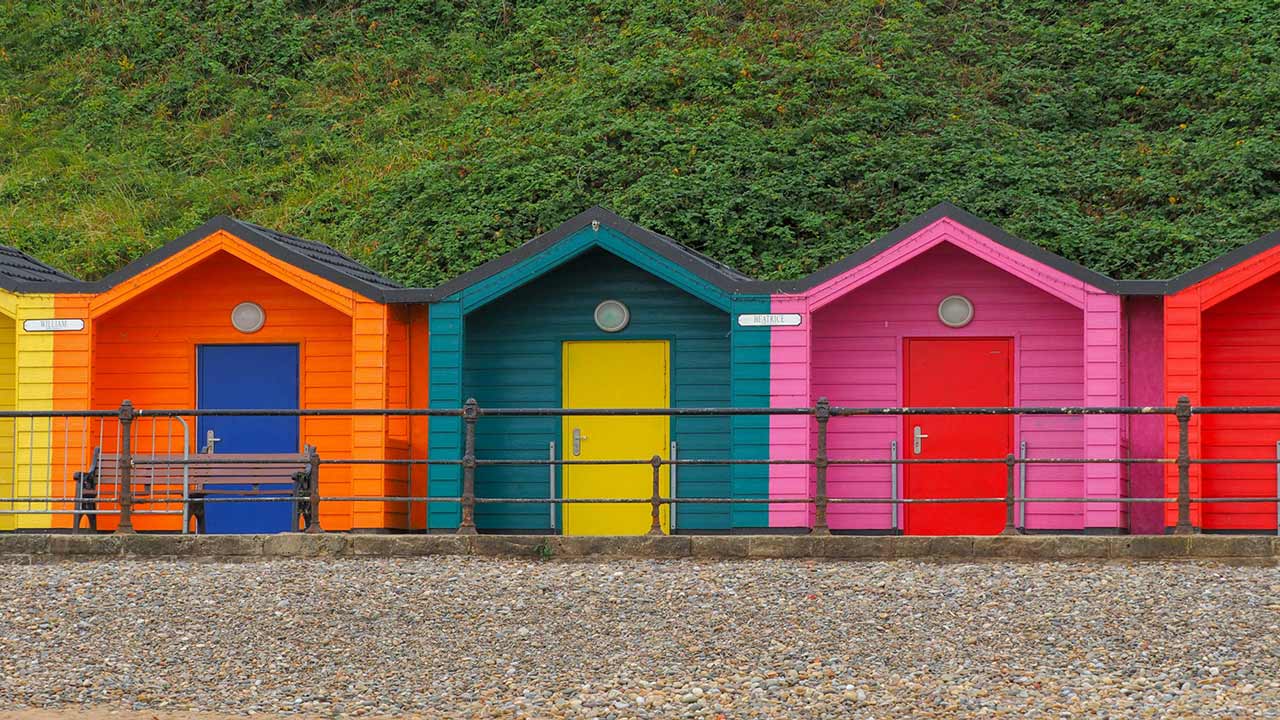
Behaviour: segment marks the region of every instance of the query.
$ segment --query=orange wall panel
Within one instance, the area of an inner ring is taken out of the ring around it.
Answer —
[[[427,306],[423,305],[408,308],[407,346],[406,350],[407,408],[429,408],[428,385],[429,331]],[[408,457],[417,460],[428,459],[429,419],[425,416],[409,418],[407,440],[409,448]],[[409,495],[415,497],[425,497],[427,489],[427,465],[413,465],[409,473]],[[413,503],[409,509],[408,525],[410,529],[426,529],[426,503]]]
[[[54,355],[52,409],[68,411],[82,410],[89,407],[90,384],[89,380],[92,342],[91,327],[87,321],[85,330],[77,332],[60,332],[54,334]],[[60,418],[54,420],[51,465],[51,496],[74,498],[74,472],[87,468],[91,460],[95,422],[82,418]],[[87,320],[90,295],[60,295],[55,297],[55,317]],[[52,526],[56,528],[71,528],[71,517],[67,515],[52,515]],[[73,503],[55,503],[54,509],[71,510]]]

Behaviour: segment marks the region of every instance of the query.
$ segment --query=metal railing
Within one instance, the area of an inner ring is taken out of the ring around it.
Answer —
[[[426,482],[420,495],[410,491],[395,495],[323,494],[318,482],[312,482],[305,494],[287,498],[261,498],[257,502],[306,502],[312,509],[313,531],[320,531],[318,520],[322,502],[384,502],[423,506],[425,530],[430,523],[430,506],[444,504],[458,507],[457,534],[476,533],[476,506],[488,504],[545,505],[551,509],[551,528],[556,530],[556,508],[572,504],[648,504],[651,534],[662,534],[662,510],[691,505],[800,505],[812,507],[811,533],[829,534],[828,517],[832,505],[890,505],[895,530],[900,509],[911,505],[952,504],[1004,504],[1004,534],[1017,534],[1025,524],[1026,505],[1033,503],[1103,503],[1128,507],[1142,503],[1176,504],[1177,520],[1173,533],[1193,533],[1192,505],[1211,503],[1274,503],[1280,516],[1280,458],[1191,458],[1190,427],[1193,416],[1258,414],[1280,416],[1280,407],[1193,407],[1185,396],[1173,407],[1024,407],[866,408],[833,406],[824,398],[811,407],[769,408],[486,408],[472,399],[457,409],[331,409],[263,410],[137,409],[127,401],[115,410],[48,412],[0,412],[0,421],[48,422],[47,443],[26,442],[47,455],[47,466],[63,464],[61,471],[48,467],[49,490],[41,497],[34,482],[20,498],[16,490],[0,500],[0,516],[32,514],[72,515],[75,496],[70,469],[79,457],[80,470],[93,449],[113,444],[119,455],[118,483],[91,513],[117,516],[118,532],[132,532],[134,515],[182,515],[184,532],[190,507],[199,503],[244,502],[243,498],[192,497],[185,484],[177,494],[136,502],[137,474],[160,462],[190,467],[219,463],[218,457],[193,453],[188,418],[262,416],[360,418],[456,418],[461,421],[460,456],[439,458],[335,457],[321,449],[312,462],[317,477],[321,465],[381,465],[387,467],[452,466],[461,468],[458,496],[431,495]],[[1178,450],[1176,457],[1030,458],[1024,448],[1003,457],[901,458],[894,443],[887,458],[830,457],[830,424],[834,418],[929,416],[933,415],[1014,416],[1172,416],[1177,424]],[[483,418],[586,417],[596,416],[665,417],[747,417],[800,416],[812,418],[813,452],[810,457],[790,459],[699,458],[677,453],[673,443],[668,458],[556,459],[553,440],[548,457],[516,459],[477,457],[477,427]],[[1178,489],[1176,497],[1027,497],[1026,468],[1039,465],[1129,465],[1149,464],[1177,467]],[[662,469],[787,465],[813,467],[813,493],[801,497],[683,497],[662,491]],[[1003,465],[1005,493],[994,497],[906,497],[898,492],[900,468],[916,465]],[[579,466],[648,466],[651,485],[648,497],[559,498],[554,491],[556,468]],[[1277,466],[1277,495],[1266,497],[1192,497],[1191,470],[1196,465],[1237,465],[1266,464]],[[546,466],[550,477],[547,497],[481,497],[476,493],[476,473],[482,467]],[[832,497],[828,490],[830,469],[851,466],[888,466],[892,485],[888,497]],[[79,445],[65,438],[61,448],[53,446],[58,432],[69,438],[77,421],[81,438]],[[177,457],[173,427],[182,427],[182,457]],[[161,423],[169,423],[168,441],[162,444],[156,434]],[[40,462],[34,451],[28,462]]]

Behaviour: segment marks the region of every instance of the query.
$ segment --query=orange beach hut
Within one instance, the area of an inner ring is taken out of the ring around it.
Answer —
[[[425,388],[414,385],[413,376],[425,378],[425,368],[409,373],[419,345],[411,337],[426,337],[426,309],[401,302],[404,292],[394,283],[330,247],[220,215],[102,280],[81,304],[87,335],[84,352],[58,356],[58,385],[64,397],[81,397],[81,408],[114,409],[127,399],[140,409],[228,409],[401,408],[425,405]],[[405,418],[326,416],[296,417],[201,417],[143,419],[136,423],[133,448],[138,452],[299,452],[304,445],[315,445],[322,460],[409,458],[416,435],[425,438],[426,424]],[[346,498],[404,496],[410,491],[411,473],[406,466],[325,464],[320,475],[321,495]],[[322,502],[319,521],[325,530],[408,529],[412,525],[407,503],[338,500]],[[227,514],[211,532],[279,531],[269,506],[284,507],[284,503],[225,503]],[[112,422],[97,422],[86,433],[95,449],[115,453],[119,435]],[[177,530],[182,525],[178,515],[138,514],[133,521],[138,530]],[[113,529],[115,516],[105,516],[98,529]]]

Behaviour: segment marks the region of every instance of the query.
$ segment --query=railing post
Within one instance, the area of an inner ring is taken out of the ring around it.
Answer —
[[[314,445],[306,445],[308,457],[310,482],[308,489],[309,516],[307,525],[303,531],[309,533],[316,534],[324,532],[319,520],[320,488],[320,461],[317,449]]]
[[[1016,535],[1020,534],[1016,524],[1015,478],[1017,465],[1014,453],[1009,453],[1006,457],[1006,492],[1005,496],[1006,518],[1006,523],[1001,535]]]
[[[118,526],[116,532],[123,534],[133,533],[132,516],[133,497],[132,492],[132,460],[131,437],[132,425],[135,415],[135,410],[130,400],[125,399],[121,404],[118,416],[120,424],[121,436],[119,463],[119,499],[120,513]]]
[[[1178,455],[1176,461],[1178,472],[1178,515],[1177,524],[1173,532],[1177,535],[1192,534],[1196,531],[1191,522],[1190,503],[1190,470],[1189,425],[1192,413],[1189,399],[1186,395],[1179,397],[1175,407],[1175,415],[1178,425]]]
[[[817,438],[815,462],[816,477],[815,488],[815,518],[811,533],[817,535],[826,535],[830,533],[827,522],[827,508],[828,502],[827,487],[828,453],[827,445],[828,437],[828,425],[830,417],[830,407],[828,399],[821,396],[817,401],[815,408],[815,414],[817,425]]]
[[[660,486],[660,475],[662,460],[659,455],[654,455],[651,459],[652,473],[651,516],[651,525],[648,535],[663,535],[660,514],[661,505]]]
[[[464,404],[463,410],[464,442],[461,514],[461,518],[457,534],[476,534],[476,528],[474,519],[475,503],[476,439],[475,435],[478,412],[478,404],[474,398],[469,398]]]

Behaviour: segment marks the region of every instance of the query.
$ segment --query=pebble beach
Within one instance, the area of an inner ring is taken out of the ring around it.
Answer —
[[[389,560],[284,560],[230,563],[119,560],[0,566],[0,706],[12,717],[181,717],[194,710],[212,717],[582,718],[983,717],[995,718],[1280,717],[1280,572],[1275,568],[1186,563],[977,563],[765,561],[536,561],[445,557]]]

